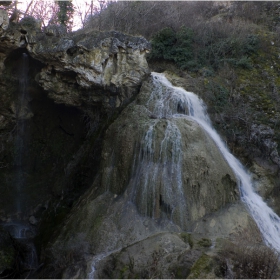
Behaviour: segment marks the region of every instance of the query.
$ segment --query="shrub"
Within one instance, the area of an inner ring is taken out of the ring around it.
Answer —
[[[245,243],[235,244],[231,243],[224,246],[224,247],[220,253],[220,259],[222,263],[222,266],[225,272],[225,278],[242,279],[271,279],[279,277],[279,273],[278,269],[279,265],[279,253],[272,249],[263,245],[251,244],[253,245],[245,245]]]
[[[243,51],[245,55],[250,55],[256,53],[260,46],[260,40],[258,36],[254,34],[249,34],[246,38],[243,44]]]
[[[30,28],[35,27],[37,25],[37,21],[34,17],[30,16],[25,16],[27,17],[22,18],[20,22],[20,24]]]
[[[232,26],[227,23],[224,23],[225,26],[215,22],[207,24],[201,24],[194,29],[183,27],[176,32],[171,28],[165,28],[154,35],[151,41],[152,49],[149,60],[158,60],[162,59],[174,62],[181,70],[186,70],[196,71],[204,67],[215,70],[219,70],[226,64],[245,69],[251,69],[252,67],[250,56],[257,52],[259,48],[259,39],[257,35],[251,34],[251,30],[247,29],[236,23]]]
[[[176,34],[176,43],[174,47],[172,55],[175,62],[181,69],[191,69],[195,67],[196,65],[195,61],[193,59],[193,32],[191,29],[183,27]]]
[[[212,241],[211,240],[206,238],[202,238],[202,239],[198,241],[198,245],[200,245],[202,247],[211,247],[212,245]]]
[[[151,59],[162,59],[173,60],[173,47],[176,42],[176,33],[170,28],[164,28],[159,32],[155,35],[151,42],[152,46],[152,51],[149,57]]]
[[[211,81],[207,87],[211,92],[212,93],[209,99],[211,105],[215,110],[217,112],[223,112],[226,110],[224,109],[230,110],[231,108],[231,106],[230,93],[228,89],[220,84],[219,84],[215,82]]]
[[[244,69],[252,69],[252,66],[251,59],[245,56],[242,57],[236,62],[236,66],[239,67],[243,68]]]
[[[188,28],[182,27],[179,31],[175,32],[172,28],[164,28],[154,36],[151,42],[152,46],[152,50],[149,59],[163,59],[175,62],[178,67],[182,69],[194,69],[197,63],[193,59],[193,31]]]

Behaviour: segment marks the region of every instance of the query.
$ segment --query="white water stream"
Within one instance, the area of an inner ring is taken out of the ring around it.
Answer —
[[[14,163],[16,168],[15,171],[15,177],[14,177],[16,189],[16,208],[18,213],[21,213],[23,211],[22,206],[23,195],[23,191],[25,184],[25,179],[23,175],[24,173],[23,168],[24,170],[24,159],[23,157],[27,138],[26,123],[24,119],[22,119],[24,111],[26,104],[26,100],[28,96],[27,88],[28,84],[28,79],[29,59],[27,54],[23,53],[19,61],[18,72],[19,83],[19,87],[18,98],[16,106],[16,118],[15,151],[15,161]]]
[[[247,206],[251,214],[258,226],[263,236],[263,238],[266,244],[280,252],[280,218],[273,211],[254,190],[251,177],[242,165],[239,160],[234,157],[229,151],[226,146],[212,126],[208,115],[206,111],[206,107],[203,102],[198,96],[191,92],[188,92],[181,88],[173,86],[166,78],[163,74],[152,73],[154,84],[160,83],[161,85],[165,86],[168,91],[172,93],[172,104],[174,104],[174,96],[177,100],[178,108],[182,107],[187,103],[189,114],[195,121],[199,123],[214,141],[228,163],[236,175],[239,185],[242,200]],[[156,106],[159,108],[168,105],[170,102],[170,93],[166,96],[166,100],[162,99],[158,101]],[[174,114],[173,110],[167,110],[165,107],[165,112],[171,113],[173,117],[182,117],[182,114]],[[180,113],[184,111],[185,110],[180,109]]]

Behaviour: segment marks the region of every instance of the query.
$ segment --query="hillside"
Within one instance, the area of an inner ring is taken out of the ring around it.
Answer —
[[[53,19],[46,27],[36,18],[27,15],[20,19],[13,18],[12,10],[0,9],[0,259],[0,278],[79,278],[83,279],[104,278],[186,278],[190,279],[201,278],[279,278],[280,228],[280,63],[280,6],[278,2],[131,1],[107,2],[86,20],[82,29],[72,32],[70,26]],[[11,0],[0,5],[11,5]]]
[[[183,79],[173,79],[181,86],[200,95],[206,103],[213,123],[216,128],[223,136],[229,148],[253,171],[267,173],[270,179],[270,183],[262,193],[273,208],[280,214],[278,193],[279,188],[280,146],[280,122],[279,93],[280,89],[279,70],[279,47],[280,9],[279,2],[156,2],[127,2],[113,3],[96,17],[90,18],[84,31],[91,29],[114,29],[127,33],[144,36],[152,42],[152,50],[148,58],[149,65],[152,70],[161,72],[168,71]],[[261,171],[256,167],[255,162],[260,167]]]

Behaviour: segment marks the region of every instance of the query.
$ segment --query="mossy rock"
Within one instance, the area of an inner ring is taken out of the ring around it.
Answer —
[[[206,254],[204,254],[195,262],[196,263],[192,266],[191,271],[187,279],[206,279],[204,278],[212,279],[216,278],[214,273],[212,271],[214,267],[214,262],[212,258]]]
[[[191,250],[186,252],[182,254],[177,258],[175,266],[171,268],[174,276],[175,276],[175,279],[186,279],[191,272],[192,267],[201,256],[202,255],[201,251],[194,249]]]
[[[189,244],[192,249],[194,245],[194,242],[191,234],[190,233],[182,232],[180,235],[180,236],[185,243]]]
[[[198,245],[202,247],[208,247],[212,246],[212,241],[211,240],[206,238],[203,238],[197,242]]]

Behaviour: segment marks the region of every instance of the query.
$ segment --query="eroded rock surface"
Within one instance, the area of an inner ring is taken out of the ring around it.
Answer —
[[[147,258],[152,263],[151,256],[158,254],[162,247],[165,269],[162,274],[166,278],[171,278],[174,264],[167,259],[181,259],[186,252],[196,255],[192,261],[198,257],[190,247],[178,238],[182,232],[187,231],[205,235],[215,239],[220,236],[227,237],[245,228],[250,232],[258,230],[243,205],[239,203],[238,189],[234,174],[212,140],[195,121],[185,115],[177,118],[159,118],[151,114],[149,103],[151,92],[154,88],[153,81],[150,79],[143,84],[140,92],[135,101],[128,106],[108,129],[105,137],[100,170],[91,189],[79,202],[72,212],[60,234],[48,248],[46,252],[56,256],[57,260],[52,263],[54,269],[44,273],[52,273],[52,278],[61,275],[66,278],[76,276],[81,278],[111,276],[107,273],[114,271],[113,277],[121,277],[122,266],[129,266],[129,256],[133,255],[135,274],[142,275],[145,257],[140,248],[149,247]],[[69,265],[71,261],[66,261],[63,269],[57,268],[57,262],[63,255],[67,255],[69,251],[74,252],[73,258],[81,261],[74,267]],[[180,139],[180,157],[173,143]],[[172,248],[168,251],[165,239]],[[148,141],[151,134],[153,135],[151,142]],[[181,182],[182,189],[177,189]],[[175,185],[173,177],[177,180]],[[189,273],[185,272],[184,277]],[[170,194],[175,194],[176,198]]]
[[[128,102],[133,95],[137,93],[143,79],[149,72],[148,65],[146,59],[146,53],[149,52],[150,46],[147,40],[141,37],[135,37],[116,32],[99,32],[93,31],[86,34],[81,34],[77,33],[69,34],[60,30],[58,26],[50,26],[46,28],[44,32],[40,31],[37,21],[31,18],[25,18],[18,24],[10,23],[9,27],[6,19],[7,15],[2,9],[0,17],[0,28],[1,44],[0,48],[1,64],[0,70],[4,69],[3,62],[11,51],[18,48],[26,48],[31,56],[45,65],[38,74],[36,79],[41,86],[48,92],[50,97],[54,99],[56,103],[62,103],[79,107],[100,106],[101,103],[106,108],[114,108],[119,107]]]
[[[149,48],[148,42],[143,38],[138,38],[111,31],[113,32],[92,32],[88,34],[59,37],[42,34],[38,39],[34,45],[28,45],[28,49],[32,56],[47,64],[40,73],[39,82],[42,87],[49,92],[51,97],[58,103],[64,103],[69,105],[80,106],[87,101],[88,105],[93,104],[102,103],[109,107],[118,107],[128,101],[137,90],[140,85],[142,80],[149,72],[145,56]],[[96,89],[92,93],[92,87]]]

